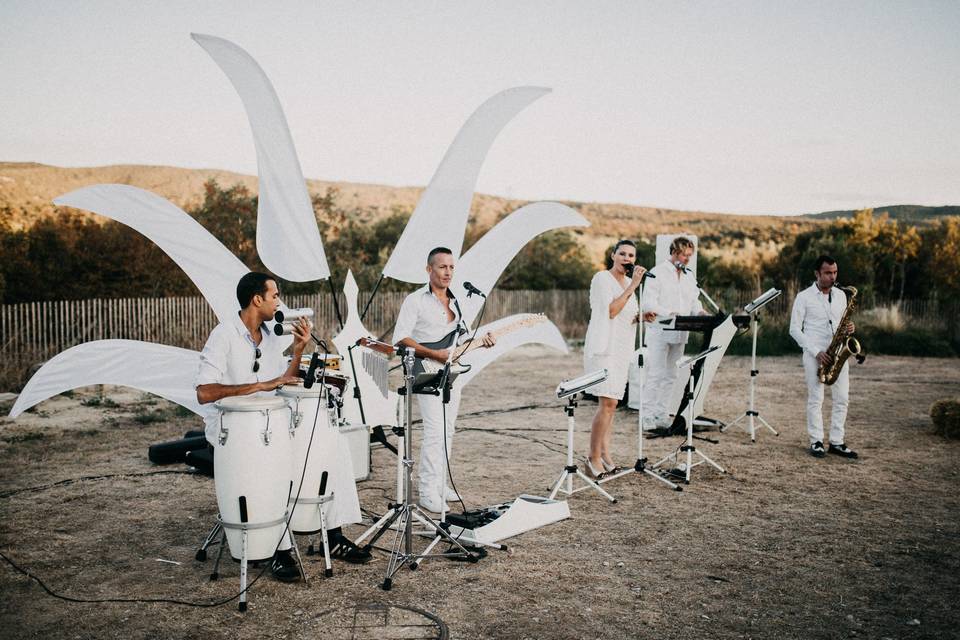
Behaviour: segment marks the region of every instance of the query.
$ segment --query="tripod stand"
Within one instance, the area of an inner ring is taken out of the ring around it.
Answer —
[[[755,407],[755,387],[756,379],[759,374],[756,363],[757,339],[760,320],[760,308],[780,295],[780,290],[771,289],[745,307],[745,311],[750,314],[752,338],[751,363],[749,391],[749,405],[747,410],[733,421],[721,427],[719,431],[723,432],[744,420],[747,422],[747,430],[750,436],[751,442],[756,442],[755,420],[759,421],[762,425],[776,436],[780,435],[760,414]]]
[[[394,541],[382,586],[383,590],[391,590],[394,577],[405,564],[415,569],[423,559],[434,557],[462,558],[474,563],[480,558],[468,551],[448,533],[445,527],[435,521],[414,502],[412,488],[412,397],[417,387],[419,393],[433,393],[437,391],[436,387],[430,388],[431,381],[440,378],[447,382],[451,380],[448,370],[439,374],[423,374],[415,376],[412,369],[415,361],[413,349],[402,347],[401,356],[403,361],[405,386],[398,391],[404,397],[405,409],[405,423],[402,432],[397,433],[402,442],[403,455],[397,475],[402,474],[402,483],[398,481],[398,500],[380,520],[356,542],[360,542],[375,531],[364,549],[370,549],[378,539],[390,529],[395,529]],[[444,553],[430,553],[433,543],[422,553],[416,553],[413,548],[413,527],[414,519],[458,550]]]
[[[577,400],[581,391],[607,379],[607,369],[601,369],[576,379],[561,382],[557,389],[557,394],[559,398],[567,397],[568,402],[564,409],[567,416],[567,458],[566,465],[558,478],[550,489],[549,499],[553,500],[560,491],[568,496],[591,487],[613,503],[617,502],[616,498],[602,488],[599,483],[595,481],[581,471],[575,463],[573,457],[574,453],[575,409],[578,405]],[[573,476],[577,476],[587,484],[575,489],[573,485]]]
[[[727,473],[722,467],[707,456],[696,449],[693,443],[694,405],[694,385],[693,366],[718,348],[717,347],[712,347],[677,363],[677,369],[686,367],[690,369],[689,382],[686,398],[687,399],[686,436],[685,444],[652,466],[656,469],[668,460],[673,460],[677,468],[685,472],[684,482],[689,485],[691,468],[707,462],[722,473]],[[680,462],[679,457],[686,452],[686,462]],[[700,459],[695,462],[693,460],[694,454]]]

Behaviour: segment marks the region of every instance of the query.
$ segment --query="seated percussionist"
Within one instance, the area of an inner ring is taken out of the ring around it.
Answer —
[[[228,397],[270,392],[285,384],[298,384],[297,372],[301,356],[310,339],[309,326],[303,317],[294,326],[293,356],[289,364],[283,354],[285,340],[269,331],[265,323],[273,318],[279,306],[280,296],[276,281],[268,274],[251,272],[244,275],[238,283],[236,294],[241,309],[232,321],[218,324],[211,333],[201,353],[201,360],[196,381],[197,400],[202,404],[212,403]],[[275,578],[284,581],[296,581],[301,576],[288,539],[285,535],[271,564],[271,570]],[[205,436],[212,445],[217,439],[218,423],[215,412],[210,412],[205,419]]]

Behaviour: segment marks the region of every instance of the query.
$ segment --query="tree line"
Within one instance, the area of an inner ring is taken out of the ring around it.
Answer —
[[[706,289],[759,290],[771,286],[806,285],[812,278],[814,260],[821,252],[833,255],[840,264],[842,282],[855,285],[865,294],[890,299],[938,296],[946,300],[960,295],[960,218],[954,217],[920,227],[904,224],[864,209],[850,219],[838,220],[812,231],[799,234],[772,261],[743,265],[701,254],[698,259],[698,277]],[[199,294],[189,279],[159,247],[129,227],[113,221],[101,222],[63,207],[26,229],[12,229],[9,215],[0,215],[0,298],[4,303],[84,298],[193,296]],[[349,268],[363,291],[372,289],[412,212],[396,208],[388,216],[377,217],[370,211],[346,210],[340,203],[339,190],[333,188],[312,197],[314,213],[326,251],[334,285],[341,286]],[[558,230],[539,235],[519,252],[497,283],[501,289],[587,289],[598,262],[569,230]],[[255,250],[257,197],[240,185],[223,188],[213,180],[205,185],[202,202],[186,211],[252,270],[266,270]],[[638,263],[653,266],[655,250],[653,243],[638,239]],[[326,283],[280,283],[288,293],[317,293]],[[467,227],[464,252],[490,229],[473,223]],[[387,279],[382,285],[387,289],[409,289],[411,285]],[[499,220],[510,213],[502,211]]]

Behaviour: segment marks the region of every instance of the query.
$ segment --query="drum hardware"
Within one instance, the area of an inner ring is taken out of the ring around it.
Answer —
[[[472,563],[479,561],[478,555],[469,551],[447,532],[446,523],[437,523],[414,502],[412,487],[412,471],[414,463],[412,456],[412,397],[418,388],[431,390],[421,392],[441,394],[443,386],[448,387],[454,376],[444,375],[444,385],[438,380],[430,381],[440,376],[429,374],[414,375],[415,360],[414,350],[362,338],[359,344],[388,354],[398,353],[402,359],[404,370],[404,386],[398,390],[404,401],[404,422],[395,429],[403,451],[403,457],[398,459],[398,479],[397,500],[381,518],[357,540],[358,544],[369,537],[369,542],[362,548],[367,551],[373,548],[377,540],[389,530],[394,530],[396,534],[382,585],[382,590],[391,590],[394,576],[407,564],[414,570],[424,559],[442,557],[464,559]],[[437,536],[424,552],[416,553],[413,548],[414,533],[413,529],[414,519]],[[434,553],[430,552],[440,538],[451,545],[447,552]]]
[[[616,498],[606,491],[595,481],[580,470],[574,461],[575,410],[578,405],[578,400],[582,392],[606,380],[608,373],[606,369],[600,369],[576,378],[562,381],[557,387],[556,392],[558,399],[567,398],[567,405],[563,408],[567,418],[567,457],[566,464],[559,477],[550,488],[548,500],[554,500],[559,492],[569,496],[586,489],[592,488],[613,503],[617,502]],[[579,477],[585,484],[574,489],[573,476]]]
[[[781,295],[782,291],[775,288],[771,288],[763,294],[744,307],[744,311],[750,316],[750,327],[752,334],[751,363],[749,387],[749,401],[747,410],[730,423],[721,426],[720,433],[744,420],[747,420],[747,431],[750,436],[751,442],[756,442],[755,420],[775,435],[780,435],[760,414],[755,405],[755,389],[756,379],[759,375],[756,361],[757,339],[760,321],[760,309],[773,300]]]
[[[690,371],[687,395],[686,439],[684,444],[676,450],[653,465],[655,470],[669,460],[674,460],[676,470],[683,471],[685,484],[689,484],[691,469],[706,462],[722,473],[727,473],[722,467],[696,448],[693,443],[694,413],[694,388],[695,384],[693,369],[696,364],[718,349],[718,347],[714,346],[688,358],[681,360],[676,365],[678,369],[687,367]],[[686,452],[686,462],[680,462],[680,456]],[[694,454],[700,459],[694,463],[693,459]]]

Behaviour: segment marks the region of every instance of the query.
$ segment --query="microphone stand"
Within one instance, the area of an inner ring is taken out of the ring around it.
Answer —
[[[643,388],[645,383],[644,354],[645,345],[644,340],[644,328],[642,300],[643,296],[642,292],[646,279],[645,277],[637,291],[639,313],[637,333],[640,346],[638,357],[638,362],[640,374],[640,390],[639,394],[640,402],[638,410],[638,436],[637,440],[638,448],[637,459],[633,467],[624,469],[612,475],[605,475],[597,480],[598,484],[603,484],[627,475],[635,473],[644,473],[664,483],[676,491],[682,491],[682,487],[671,481],[649,466],[643,452],[643,444],[644,440],[643,429],[644,408],[643,399]]]

